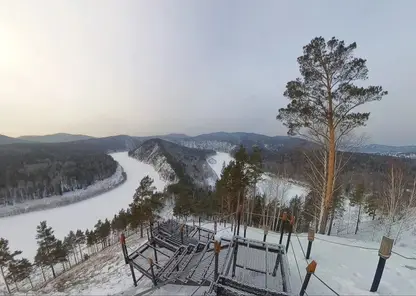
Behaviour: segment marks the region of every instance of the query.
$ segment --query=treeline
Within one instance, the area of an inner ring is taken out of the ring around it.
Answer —
[[[66,149],[53,149],[49,146],[37,145],[33,144],[20,147],[17,151],[8,149],[0,145],[0,205],[4,206],[11,205],[29,200],[34,200],[62,194],[67,192],[85,188],[97,181],[107,178],[114,174],[117,168],[117,162],[109,155],[97,153],[89,153],[85,154],[80,151],[73,151]]]
[[[337,158],[339,162],[344,164],[340,175],[341,183],[348,184],[357,185],[364,182],[366,187],[379,186],[381,181],[389,171],[392,163],[402,168],[408,176],[408,181],[411,182],[416,172],[416,160],[407,158],[397,158],[390,156],[377,155],[373,154],[345,152],[338,152]],[[307,183],[309,182],[307,166],[308,160],[305,158],[308,156],[313,160],[319,161],[312,155],[316,152],[312,149],[299,148],[291,150],[284,150],[280,152],[274,152],[267,150],[262,150],[262,154],[264,170],[278,175]]]
[[[34,271],[34,267],[40,267],[45,282],[47,280],[45,272],[45,268],[49,268],[54,278],[57,276],[56,265],[61,264],[65,272],[67,264],[71,269],[71,257],[76,264],[88,259],[93,254],[109,246],[117,240],[111,239],[118,236],[119,233],[128,229],[140,231],[140,236],[143,237],[144,228],[151,222],[158,218],[158,214],[163,206],[164,196],[161,192],[157,192],[153,184],[154,180],[146,175],[141,181],[133,197],[133,201],[127,210],[123,209],[110,220],[98,220],[93,229],[71,231],[61,240],[55,237],[53,228],[47,225],[47,221],[43,221],[37,226],[36,233],[36,238],[38,246],[37,252],[33,264],[27,258],[15,258],[23,253],[20,251],[11,251],[9,248],[9,242],[4,238],[0,238],[0,270],[6,284],[7,289],[10,294],[10,283],[14,283],[18,291],[19,289],[19,283],[26,279],[28,279],[33,289],[33,284],[30,276]]]

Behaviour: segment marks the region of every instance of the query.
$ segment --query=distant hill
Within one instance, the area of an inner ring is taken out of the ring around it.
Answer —
[[[161,178],[172,184],[181,181],[191,182],[196,185],[200,186],[209,185],[213,185],[216,179],[216,175],[210,166],[207,161],[208,157],[215,154],[216,152],[212,150],[204,150],[185,147],[172,142],[157,138],[147,140],[134,150],[129,152],[130,156],[144,162],[152,165],[158,172]]]
[[[10,137],[4,135],[0,135],[0,145],[12,144],[17,143],[24,143],[28,141],[24,141],[26,140]]]
[[[21,136],[16,139],[18,139],[35,142],[44,143],[53,143],[66,142],[70,142],[89,139],[93,138],[93,137],[85,135],[78,134],[56,133],[57,134],[43,135],[33,135]]]
[[[401,157],[413,157],[416,153],[416,146],[412,145],[406,146],[394,146],[386,145],[374,144],[370,144],[359,148],[357,152],[374,154],[387,155]]]
[[[255,145],[264,150],[278,151],[287,150],[297,147],[305,147],[312,146],[312,143],[299,138],[286,136],[276,136],[272,137],[264,135],[252,133],[236,132],[229,133],[227,132],[218,132],[214,133],[204,134],[193,137],[190,137],[173,139],[172,141],[187,147],[203,149],[210,149],[218,151],[232,153],[237,149],[239,145],[243,145],[249,150]]]

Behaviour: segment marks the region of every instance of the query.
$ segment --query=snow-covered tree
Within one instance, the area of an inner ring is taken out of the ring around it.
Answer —
[[[14,257],[21,254],[23,252],[19,251],[13,251],[15,252],[10,251],[9,245],[9,241],[3,238],[0,238],[0,270],[8,292],[10,295],[10,289],[4,272],[6,267],[7,268],[8,268],[10,264],[11,264],[15,262],[15,258]]]

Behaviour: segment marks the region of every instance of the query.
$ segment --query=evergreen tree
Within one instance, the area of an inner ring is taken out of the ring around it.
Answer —
[[[68,256],[68,252],[67,245],[62,242],[61,240],[57,240],[56,243],[56,245],[54,251],[52,255],[54,259],[54,263],[61,263],[63,267],[64,271],[65,269],[65,265],[64,263],[68,261],[67,256]]]
[[[84,244],[86,240],[86,236],[84,234],[82,230],[78,229],[77,230],[75,236],[75,242],[78,246],[80,256],[81,260],[80,258],[81,261],[83,257],[81,246],[82,245]]]
[[[348,45],[334,37],[326,42],[324,38],[318,36],[303,48],[303,55],[298,58],[300,72],[302,77],[287,83],[284,94],[290,101],[286,108],[280,108],[277,117],[288,129],[288,135],[294,135],[299,134],[307,137],[325,149],[325,175],[325,189],[320,194],[325,199],[319,229],[320,234],[325,232],[334,191],[334,181],[336,174],[336,152],[343,139],[356,128],[364,125],[369,117],[370,113],[362,113],[355,111],[358,107],[368,102],[377,101],[388,93],[379,86],[360,87],[353,84],[357,81],[364,80],[368,78],[368,70],[366,66],[366,60],[354,57],[354,51],[357,46],[355,42]]]
[[[353,206],[357,206],[358,208],[357,222],[356,223],[355,234],[357,234],[360,221],[362,207],[365,201],[365,190],[364,185],[365,184],[361,183],[357,185],[350,199],[350,205]]]
[[[64,238],[64,244],[68,247],[68,251],[73,254],[75,263],[77,264],[78,262],[78,258],[77,258],[75,246],[76,246],[76,237],[75,233],[71,230],[68,235]]]
[[[7,277],[8,279],[13,281],[15,283],[17,291],[19,291],[19,289],[17,283],[22,281],[27,278],[28,278],[33,289],[33,285],[32,282],[30,278],[30,275],[33,270],[33,267],[31,263],[25,258],[21,258],[23,259],[15,260],[9,263],[8,269],[9,273]]]
[[[364,206],[364,210],[368,215],[372,217],[372,220],[374,220],[376,215],[376,211],[380,209],[380,200],[376,195],[375,193],[370,193],[365,200]]]
[[[36,237],[38,246],[38,252],[37,254],[38,258],[38,262],[43,266],[50,266],[54,279],[56,276],[53,264],[56,263],[56,258],[54,257],[57,244],[57,240],[53,233],[54,233],[51,227],[48,227],[46,221],[42,221],[38,227],[37,225],[37,233]]]
[[[139,202],[143,200],[147,197],[151,197],[154,192],[157,189],[153,185],[154,180],[148,175],[144,176],[146,177],[143,177],[138,188],[137,188],[133,197],[133,203],[136,204],[141,203]]]
[[[21,254],[22,253],[21,251],[17,251],[11,252],[9,248],[9,241],[3,238],[0,238],[0,271],[4,280],[8,292],[10,295],[10,289],[4,272],[5,268],[9,267],[9,265],[15,262],[15,258],[14,257]]]

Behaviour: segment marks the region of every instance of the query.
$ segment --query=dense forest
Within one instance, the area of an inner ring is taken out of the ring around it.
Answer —
[[[78,189],[85,188],[98,180],[102,180],[111,176],[116,170],[117,164],[112,157],[103,153],[87,151],[80,149],[71,149],[67,146],[52,144],[17,144],[13,145],[4,145],[0,146],[0,205],[9,205],[29,200],[40,199],[56,195],[61,195],[66,192]]]
[[[373,154],[349,152],[338,152],[338,158],[343,167],[340,176],[340,183],[354,185],[363,183],[368,187],[383,182],[392,164],[404,170],[409,182],[412,182],[413,178],[416,174],[416,160],[408,158],[400,158]],[[314,155],[315,151],[311,149],[297,148],[299,149],[287,150],[280,152],[274,152],[266,150],[262,150],[263,166],[265,171],[306,183],[312,182],[308,177],[309,168],[307,158],[308,156],[313,159],[312,155]],[[319,161],[314,159],[317,163]]]

